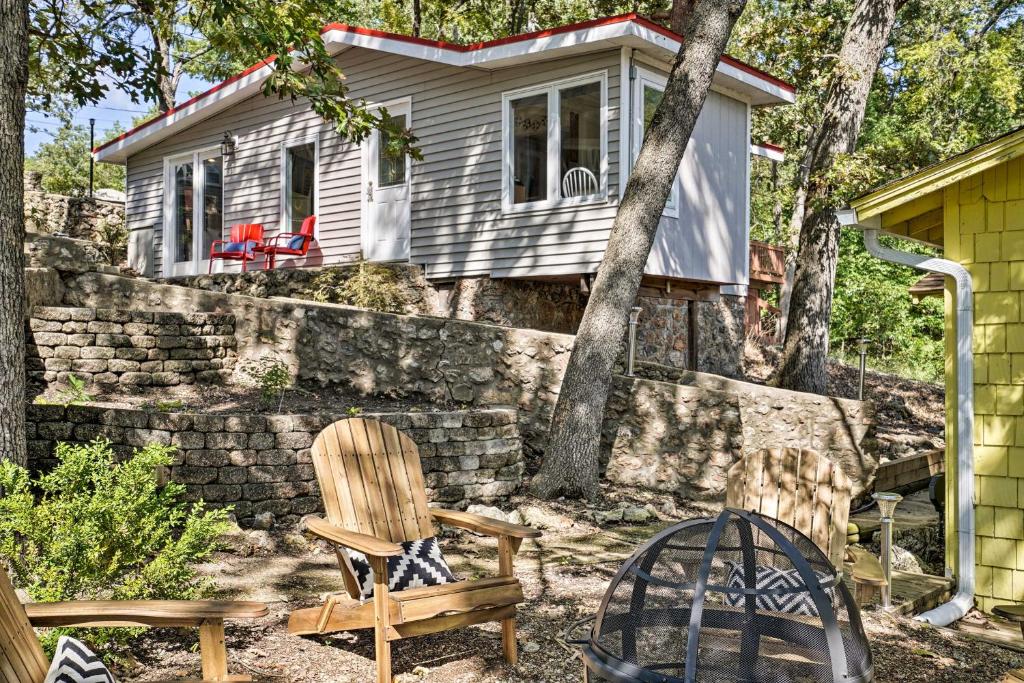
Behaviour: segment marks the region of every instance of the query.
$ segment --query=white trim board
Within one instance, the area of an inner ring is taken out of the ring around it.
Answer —
[[[329,53],[336,55],[348,48],[358,47],[456,66],[494,70],[518,64],[556,59],[566,55],[630,47],[651,52],[656,58],[669,59],[678,51],[680,41],[648,26],[638,18],[610,18],[606,23],[561,31],[552,31],[475,48],[412,40],[407,37],[345,26],[328,27],[322,35]],[[263,64],[220,84],[191,100],[183,107],[134,129],[115,141],[94,151],[94,157],[99,161],[124,164],[129,156],[242,100],[259,92],[264,80],[272,73],[273,65]],[[724,59],[717,66],[714,86],[731,90],[755,106],[795,103],[795,93],[774,80],[743,69]],[[302,68],[301,62],[296,62],[295,68]]]

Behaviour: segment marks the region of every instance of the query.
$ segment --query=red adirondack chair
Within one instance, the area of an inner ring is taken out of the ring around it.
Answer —
[[[258,250],[264,252],[264,269],[273,269],[276,265],[276,256],[283,255],[305,257],[314,238],[314,230],[317,217],[313,215],[306,218],[303,222],[298,233],[288,232],[280,233],[269,239]]]
[[[231,227],[229,240],[215,240],[211,245],[208,273],[212,273],[212,264],[214,259],[242,261],[242,272],[246,271],[247,262],[255,260],[258,252],[263,244],[264,227],[259,224],[237,224]]]

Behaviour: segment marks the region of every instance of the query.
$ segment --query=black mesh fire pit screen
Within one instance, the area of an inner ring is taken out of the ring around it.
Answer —
[[[872,658],[856,604],[827,557],[808,538],[784,523],[749,512],[727,509],[716,518],[689,520],[663,531],[638,550],[620,569],[608,588],[582,652],[590,681],[665,683],[759,683],[864,682],[872,680]]]

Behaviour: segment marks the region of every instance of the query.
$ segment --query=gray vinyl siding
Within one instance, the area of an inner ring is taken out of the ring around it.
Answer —
[[[601,260],[619,197],[620,51],[611,50],[493,71],[455,67],[353,47],[338,56],[352,97],[375,103],[411,97],[412,126],[426,159],[412,165],[411,208],[411,262],[424,265],[428,277],[439,278],[483,274],[504,278],[594,272]],[[225,225],[258,221],[275,233],[280,217],[281,143],[319,134],[319,240],[302,265],[324,265],[356,258],[360,249],[361,154],[359,146],[344,141],[304,103],[256,95],[130,157],[127,170],[129,230],[154,227],[155,273],[162,276],[163,178],[165,157],[219,144],[226,130],[237,136],[236,152],[225,165]],[[515,214],[502,213],[502,93],[603,70],[608,77],[608,200],[601,203]],[[727,266],[718,267],[719,235],[728,235],[728,249],[734,252],[742,238],[742,256],[745,260],[746,170],[740,181],[734,155],[746,160],[745,104],[713,94],[694,135],[699,144],[687,152],[687,161],[718,196],[713,201],[697,196],[679,218],[685,229],[661,229],[651,273],[737,283],[734,256],[723,259]],[[743,131],[714,121],[738,107],[743,110]],[[716,214],[710,221],[696,218],[704,209]],[[718,144],[730,162],[721,165]]]
[[[693,132],[680,167],[678,218],[666,217],[661,222],[646,269],[647,274],[731,284],[748,284],[749,190],[748,184],[750,153],[747,104],[713,91],[708,96]]]

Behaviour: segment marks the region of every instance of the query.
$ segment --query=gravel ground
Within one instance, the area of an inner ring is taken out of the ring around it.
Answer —
[[[527,541],[516,561],[517,573],[523,581],[527,601],[519,610],[520,663],[512,668],[502,663],[498,624],[489,624],[397,642],[393,645],[394,676],[399,683],[419,681],[439,683],[561,682],[581,680],[582,666],[574,650],[560,636],[573,621],[594,614],[612,576],[637,545],[673,520],[705,515],[712,511],[652,494],[608,490],[595,508],[564,502],[545,504],[524,497],[513,502],[522,510],[527,507],[549,527],[538,543]],[[231,540],[232,552],[221,553],[202,570],[215,578],[225,596],[269,602],[272,614],[253,623],[232,622],[227,631],[232,671],[253,675],[256,681],[339,683],[373,681],[374,669],[372,631],[341,633],[320,637],[291,637],[286,632],[288,611],[321,603],[324,593],[343,590],[332,553],[294,532],[240,532]],[[1024,666],[1024,655],[971,640],[953,630],[932,628],[867,609],[864,619],[874,654],[876,680],[880,683],[932,683],[1000,681],[1007,670]],[[120,672],[123,681],[151,681],[199,675],[195,635],[156,628],[137,642],[131,660]],[[460,532],[444,536],[443,546],[454,573],[463,577],[486,576],[496,569],[496,544],[491,540]],[[594,510],[611,509],[622,503],[652,505],[662,518],[644,526],[597,527],[590,519]]]

